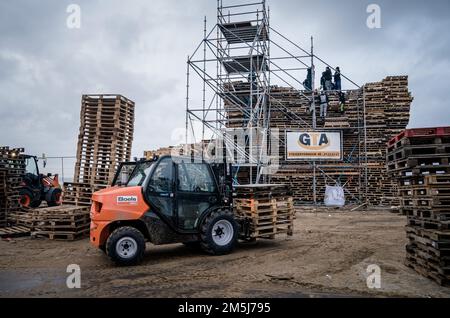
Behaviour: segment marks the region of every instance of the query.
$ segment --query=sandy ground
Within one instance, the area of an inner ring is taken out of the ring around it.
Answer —
[[[405,218],[388,212],[371,211],[367,212],[355,212],[297,213],[295,235],[290,238],[281,237],[273,241],[262,240],[255,243],[240,244],[232,255],[214,257],[190,250],[179,244],[158,247],[148,244],[144,262],[139,266],[128,268],[116,268],[101,251],[91,247],[87,239],[74,242],[63,242],[24,238],[0,242],[0,297],[306,297],[450,297],[450,289],[441,287],[403,265],[405,240]],[[67,268],[68,264],[79,264],[81,268],[81,279],[82,285],[80,289],[70,289],[66,288]],[[366,283],[366,269],[371,263],[381,267],[381,290],[370,290]]]

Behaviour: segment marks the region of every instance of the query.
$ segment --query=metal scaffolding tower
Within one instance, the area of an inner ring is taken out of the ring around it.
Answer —
[[[297,124],[299,129],[316,130],[315,83],[316,63],[332,67],[314,53],[314,46],[312,37],[310,50],[306,50],[273,28],[270,23],[270,11],[265,0],[247,3],[230,0],[217,0],[217,21],[211,31],[207,32],[207,19],[204,20],[204,35],[203,40],[187,60],[186,135],[186,144],[201,143],[203,149],[207,140],[219,139],[223,141],[225,151],[233,151],[227,155],[244,158],[246,162],[239,162],[235,164],[236,171],[244,167],[250,171],[249,183],[265,183],[270,178],[265,172],[268,165],[267,152],[263,149],[270,149],[271,111],[280,112]],[[312,121],[308,122],[274,96],[271,91],[275,85],[291,88],[303,99],[312,105]],[[238,146],[235,140],[223,131],[236,126],[230,113],[238,113],[245,121],[239,121],[239,125],[248,131],[256,131],[245,140],[245,146]],[[311,87],[306,87],[301,80],[306,72],[311,72]],[[362,88],[342,73],[343,78],[360,90]],[[325,174],[313,161],[314,172]],[[192,77],[192,72],[199,76]],[[357,127],[363,131],[365,127]]]

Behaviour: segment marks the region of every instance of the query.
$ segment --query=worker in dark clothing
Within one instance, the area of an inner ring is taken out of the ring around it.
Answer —
[[[312,89],[312,72],[311,68],[308,68],[307,73],[307,77],[303,83],[304,88],[308,91],[311,91]]]
[[[345,111],[345,106],[346,102],[345,93],[341,91],[339,94],[339,108],[342,115]]]
[[[333,86],[332,79],[333,78],[331,69],[329,68],[331,67],[326,67],[326,70],[324,74],[325,76],[325,90],[330,91],[328,90],[332,90]]]
[[[336,68],[335,75],[334,73],[335,90],[340,91],[341,91],[342,88],[341,83],[341,74],[340,69],[341,68],[337,67]]]
[[[321,78],[321,86],[322,90],[323,90],[327,89],[325,87],[325,72],[323,72]]]

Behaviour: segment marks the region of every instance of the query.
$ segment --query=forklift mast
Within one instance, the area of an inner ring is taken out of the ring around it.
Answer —
[[[222,196],[222,202],[228,206],[231,206],[233,201],[233,188],[232,169],[231,164],[227,163],[212,163],[211,166],[219,188],[219,190]]]

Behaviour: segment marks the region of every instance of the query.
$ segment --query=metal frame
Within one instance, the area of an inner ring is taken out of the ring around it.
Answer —
[[[271,126],[271,110],[276,109],[298,123],[298,129],[316,130],[317,126],[315,96],[316,98],[315,73],[317,62],[336,71],[333,67],[315,54],[313,37],[309,51],[289,39],[270,25],[270,9],[266,4],[266,0],[231,5],[232,0],[217,0],[217,22],[208,34],[207,29],[207,21],[205,16],[203,40],[187,60],[186,131],[186,146],[192,137],[193,143],[202,142],[202,148],[206,139],[223,138],[226,151],[227,145],[234,144],[234,140],[228,140],[221,131],[231,122],[227,117],[227,110],[240,111],[248,120],[245,128],[250,129],[255,128],[265,132],[262,143],[268,143],[268,136]],[[286,107],[271,94],[271,89],[276,83],[295,90],[313,106],[312,122],[308,122]],[[340,76],[354,86],[358,94],[358,109],[360,96],[363,104],[361,112],[358,111],[358,127],[351,127],[358,130],[358,164],[360,168],[365,164],[364,182],[365,194],[367,194],[368,175],[367,166],[367,141],[365,99],[364,89],[344,74]],[[250,183],[268,183],[268,177],[263,174],[264,165],[259,148],[250,137],[245,148],[234,150],[250,163]],[[312,92],[305,88],[298,74],[311,67],[312,77]],[[196,74],[201,81],[201,95],[196,98],[191,96],[192,85],[191,72]],[[320,173],[337,183],[320,168],[315,161],[311,163],[314,173],[313,183],[314,201],[317,202],[316,193],[316,174]],[[195,135],[194,121],[201,124],[201,137]],[[256,154],[247,149],[257,148]],[[239,86],[247,86],[248,90],[242,90]],[[254,35],[253,42],[249,40],[249,35]],[[360,194],[359,202],[364,197]],[[231,3],[224,6],[224,2]],[[237,170],[241,168],[237,165]]]

